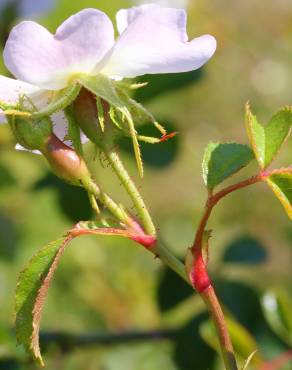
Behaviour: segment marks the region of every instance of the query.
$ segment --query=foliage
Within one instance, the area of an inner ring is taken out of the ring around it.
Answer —
[[[141,366],[148,370],[164,366],[170,369],[223,369],[215,361],[215,353],[198,334],[198,329],[206,320],[198,296],[193,296],[184,281],[176,282],[168,270],[164,269],[142,250],[123,240],[103,241],[106,248],[98,248],[100,239],[87,237],[73,243],[77,246],[69,251],[56,274],[56,280],[51,289],[44,316],[44,330],[41,340],[48,368],[56,368],[57,361],[62,361],[64,369],[99,367],[111,370],[136,369]],[[140,102],[144,93],[148,106],[162,122],[171,121],[171,131],[181,130],[179,138],[151,147],[141,144],[142,156],[149,172],[143,190],[150,201],[153,213],[160,223],[161,231],[172,229],[171,243],[176,253],[183,257],[186,245],[192,241],[194,218],[197,219],[204,194],[197,182],[194,197],[194,178],[199,172],[199,154],[197,148],[208,142],[212,133],[216,141],[234,136],[242,138],[242,128],[239,124],[242,96],[251,96],[244,90],[250,83],[238,78],[239,73],[253,74],[246,65],[220,67],[220,73],[226,73],[221,79],[231,81],[237,80],[241,94],[235,94],[228,82],[220,92],[221,104],[216,104],[219,90],[209,91],[205,81],[211,78],[217,66],[210,66],[211,74],[203,73],[196,87],[192,88],[195,78],[187,73],[171,86],[174,80],[169,76],[145,76],[152,83],[135,93],[135,99]],[[214,280],[221,284],[219,294],[236,324],[249,332],[248,336],[256,340],[260,352],[256,355],[268,360],[291,347],[289,317],[291,288],[288,262],[290,254],[291,226],[264,191],[251,189],[229,203],[214,216],[212,227],[230,231],[230,244],[226,245],[226,233],[215,232],[219,254],[211,258],[211,269]],[[84,194],[62,183],[57,179],[51,180],[42,161],[28,154],[6,151],[13,141],[1,126],[1,153],[0,238],[1,278],[0,298],[3,302],[0,330],[0,369],[34,369],[23,353],[15,348],[10,322],[12,301],[11,293],[15,284],[16,273],[41,242],[45,243],[70,227],[72,220],[77,221],[82,209],[86,220],[92,216]],[[291,110],[284,109],[276,114],[264,129],[250,112],[249,134],[255,155],[262,169],[270,165],[288,135]],[[146,342],[105,347],[97,341],[92,350],[83,348],[80,339],[78,351],[73,351],[74,346],[69,340],[62,343],[48,335],[54,330],[78,333],[85,337],[93,332],[111,335],[139,329],[150,333],[153,328],[175,328],[175,334]],[[243,144],[223,143],[216,146],[215,150],[236,147],[232,155],[213,157],[211,163],[216,163],[215,172],[206,165],[205,181],[210,189],[219,185],[251,160],[250,151]],[[291,219],[291,175],[284,173],[270,175],[265,180],[282,203]],[[96,6],[93,1],[77,2],[61,0],[44,21],[53,29],[67,16],[84,6]],[[99,180],[112,189],[114,195],[120,188],[106,171],[107,163],[89,147],[84,150]],[[247,22],[253,32],[245,37],[250,40],[249,46],[259,60],[264,56],[258,50],[260,32],[256,12],[245,9],[250,17],[237,17],[237,22]],[[254,90],[252,99],[260,113],[269,109]],[[128,6],[124,0],[116,3],[102,2],[103,10]],[[183,223],[192,225],[191,234],[185,229],[172,222],[173,217],[181,217]],[[254,270],[268,261],[277,275]],[[233,30],[220,29],[221,37],[234,37],[235,43],[240,42]],[[281,165],[291,157],[291,148],[287,144],[282,152]],[[274,22],[270,17],[262,28],[269,36]],[[267,5],[274,17],[275,12],[284,22],[288,14],[279,14],[279,7],[273,11],[272,5]],[[268,37],[272,55],[280,46],[273,45],[273,37]],[[239,148],[247,150],[239,161],[234,159]],[[283,90],[279,97],[279,101],[288,101],[291,97]],[[240,244],[233,250],[231,259],[226,257],[228,247]],[[23,287],[37,289],[38,280],[30,280],[30,284]],[[128,159],[129,143],[126,142],[125,160],[133,167],[132,161]],[[248,262],[254,265],[238,268],[232,264]],[[263,298],[263,314],[258,306],[261,293],[267,298]],[[271,285],[282,286],[281,292],[268,290]],[[269,104],[279,104],[278,99],[270,95]],[[214,129],[215,123],[225,133],[220,136]],[[27,317],[31,316],[33,300],[28,305]],[[224,24],[230,13],[219,15]],[[243,361],[250,355],[249,348],[242,356]],[[225,164],[230,159],[228,170],[219,167]],[[49,260],[43,260],[42,270],[46,268]],[[246,289],[236,282],[237,278],[246,285]],[[202,26],[205,21],[194,15]],[[143,126],[138,125],[139,134],[143,133]],[[147,136],[155,137],[155,132],[147,132]],[[247,230],[252,230],[253,235],[246,237]],[[207,12],[212,12],[207,5],[202,5]],[[175,140],[179,140],[180,145],[173,148]],[[51,251],[56,252],[57,247],[51,244]],[[271,258],[282,254],[284,258]],[[223,273],[227,281],[221,281]],[[200,131],[201,123],[206,126]]]

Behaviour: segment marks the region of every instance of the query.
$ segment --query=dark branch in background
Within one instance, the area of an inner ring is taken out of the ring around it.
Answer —
[[[92,345],[108,346],[113,345],[122,344],[140,341],[149,341],[172,340],[176,338],[180,331],[176,329],[163,329],[146,332],[142,331],[133,331],[108,334],[110,333],[73,334],[59,331],[53,332],[40,332],[40,342],[42,347],[46,347],[51,344],[57,345],[62,351],[67,352],[77,347],[84,347]]]

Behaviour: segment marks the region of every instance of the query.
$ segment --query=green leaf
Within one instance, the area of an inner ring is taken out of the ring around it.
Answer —
[[[265,128],[257,120],[256,116],[251,111],[248,103],[246,106],[246,125],[249,138],[254,152],[261,169],[265,169],[273,160],[288,137],[291,132],[292,124],[292,107],[284,107],[273,116]]]
[[[229,316],[226,319],[227,326],[234,346],[235,353],[240,357],[241,361],[245,361],[247,357],[257,349],[257,345],[255,340],[247,330],[239,323]],[[220,346],[217,334],[214,325],[210,319],[203,323],[200,327],[200,333],[203,339],[215,350],[219,353],[221,353]],[[262,363],[262,359],[260,354],[257,351],[253,358],[254,364],[258,365]]]
[[[41,355],[39,345],[39,327],[43,304],[54,272],[61,256],[72,237],[63,237],[43,247],[30,261],[26,267],[21,273],[19,277],[16,292],[15,304],[16,310],[16,327],[17,341],[24,346],[27,351],[32,353],[35,359],[42,365],[44,365]]]
[[[226,179],[250,163],[253,158],[253,154],[251,149],[245,145],[234,143],[216,143],[210,142],[205,150],[202,166],[203,172],[203,178],[205,183],[209,189],[212,189]]]
[[[94,235],[117,236],[125,237],[145,246],[149,246],[154,242],[155,238],[147,235],[134,233],[128,230],[109,227],[100,227],[101,223],[93,221],[79,222],[75,227],[68,232],[66,236],[52,242],[39,250],[20,274],[16,290],[15,302],[16,316],[16,333],[18,343],[23,345],[26,350],[42,365],[44,365],[40,352],[39,341],[39,329],[43,306],[47,295],[50,284],[61,257],[65,249],[68,245],[70,241],[77,237],[85,235]]]
[[[292,346],[292,318],[291,314],[292,310],[292,298],[283,288],[278,290],[270,291],[265,293],[262,298],[261,301],[265,317],[270,326],[279,337],[290,346]]]
[[[292,167],[291,169],[291,173],[274,174],[266,178],[265,180],[270,187],[278,198],[282,204],[287,213],[288,217],[292,220]]]

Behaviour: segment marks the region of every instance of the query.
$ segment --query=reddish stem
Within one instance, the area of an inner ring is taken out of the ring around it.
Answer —
[[[237,183],[229,186],[225,188],[213,195],[212,194],[209,196],[205,206],[205,211],[199,225],[196,235],[194,243],[192,248],[194,253],[196,249],[201,249],[202,240],[205,228],[212,211],[214,207],[222,198],[231,193],[237,190],[265,180],[267,178],[273,175],[289,173],[292,173],[292,166],[288,167],[269,171],[263,171],[256,175],[252,177]]]
[[[201,297],[202,297],[209,311],[218,334],[219,340],[224,362],[227,370],[237,370],[237,366],[233,348],[228,331],[222,309],[212,285],[211,285],[201,293]]]
[[[74,226],[74,228],[70,230],[69,235],[76,237],[83,235],[108,235],[121,236],[126,237],[140,244],[146,248],[151,249],[156,243],[156,239],[154,236],[148,235],[143,232],[136,232],[131,230],[125,229],[120,229],[109,227],[99,227],[91,229],[84,228],[81,222]]]
[[[202,240],[203,236],[208,220],[215,205],[224,197],[230,193],[245,187],[256,183],[263,180],[262,175],[257,175],[245,180],[225,188],[214,195],[210,195],[206,203],[205,207],[205,211],[199,225],[196,235],[194,243],[192,249],[195,254],[197,250],[201,250]]]
[[[273,175],[292,172],[292,167],[291,167],[267,171],[262,171],[257,175],[227,187],[213,195],[211,191],[205,206],[205,210],[198,227],[193,245],[191,249],[193,256],[193,265],[189,277],[193,286],[203,298],[209,310],[216,328],[219,338],[224,361],[227,370],[237,370],[237,366],[235,358],[232,344],[221,307],[212,285],[211,281],[208,274],[206,263],[204,260],[202,251],[203,247],[203,239],[207,223],[214,207],[223,197],[235,191],[264,180]]]

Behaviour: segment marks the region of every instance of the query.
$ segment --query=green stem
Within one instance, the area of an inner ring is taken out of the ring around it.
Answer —
[[[93,182],[88,189],[89,194],[93,194],[116,218],[125,224],[133,228],[137,227],[133,222],[132,218],[120,207],[104,192],[96,185]],[[151,252],[156,256],[170,268],[174,271],[180,276],[189,284],[191,284],[186,274],[184,264],[176,257],[171,253],[161,240],[158,240],[154,247],[147,249]]]
[[[170,268],[174,271],[180,276],[189,284],[191,284],[186,274],[184,264],[169,251],[165,246],[161,240],[158,240],[154,247],[147,249],[151,252],[156,256]],[[89,193],[94,195],[116,218],[125,224],[133,228],[137,227],[133,222],[132,218],[128,216],[126,212],[120,207],[105,193],[98,188],[93,182],[88,189]]]
[[[89,194],[89,195],[93,196],[99,200],[103,205],[105,207],[120,221],[126,225],[127,225],[133,228],[135,225],[132,220],[130,216],[128,216],[124,210],[116,204],[112,198],[106,193],[101,190],[92,180],[90,184],[86,184],[85,187]]]
[[[108,151],[104,150],[107,158],[111,164],[114,171],[120,180],[125,189],[131,198],[137,210],[142,222],[144,229],[147,234],[155,236],[156,232],[155,227],[142,197],[139,192],[137,188],[133,182],[119,157],[118,153],[112,150]],[[169,250],[163,243],[159,238],[156,244],[152,247],[149,250],[171,269],[184,279],[186,282],[190,284],[189,280],[186,274],[184,264],[176,257]]]
[[[212,286],[200,293],[210,312],[216,327],[218,333],[224,361],[227,370],[237,370],[236,362],[231,342],[225,322],[223,313]],[[112,151],[105,151],[106,156],[115,172],[131,198],[138,212],[146,232],[151,235],[155,235],[155,228],[152,221],[145,204],[138,190],[125,169],[117,153],[111,150]],[[189,284],[191,283],[186,273],[184,264],[173,255],[164,245],[160,240],[158,240],[154,247],[150,248],[149,251],[156,255],[163,262]],[[207,213],[202,224],[202,229],[203,231],[211,211],[211,208]]]
[[[118,153],[113,150],[107,150],[103,148],[104,152],[114,171],[120,180],[122,184],[132,200],[140,218],[145,232],[149,235],[156,236],[156,230],[150,215],[145,204],[143,199],[140,194],[136,186],[130,177],[122,162],[119,157]]]
[[[160,260],[172,270],[175,272],[184,280],[190,285],[191,285],[190,281],[186,273],[184,264],[174,255],[170,252],[170,251],[159,238],[158,238],[157,242],[155,246],[149,250],[157,256],[158,256]]]

